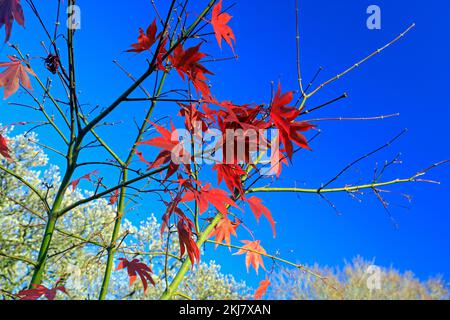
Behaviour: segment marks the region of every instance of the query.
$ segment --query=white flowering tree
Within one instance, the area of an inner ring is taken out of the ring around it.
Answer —
[[[102,268],[105,263],[108,241],[114,222],[114,206],[110,205],[107,199],[100,199],[93,202],[88,206],[74,210],[62,220],[57,229],[52,248],[49,253],[48,287],[60,280],[64,282],[67,294],[60,293],[56,298],[67,299],[96,299],[101,286],[104,274]],[[45,218],[41,215],[39,199],[11,175],[0,172],[0,264],[0,296],[7,299],[16,297],[15,293],[27,286],[39,248],[41,235],[45,227]],[[130,287],[126,271],[118,270],[112,274],[111,287],[108,297],[112,299],[156,299],[163,293],[165,272],[170,278],[181,263],[177,255],[179,249],[177,241],[172,241],[169,254],[174,257],[165,267],[165,244],[159,233],[161,227],[154,216],[150,216],[137,226],[126,220],[122,225],[120,233],[121,243],[118,251],[131,258],[140,254],[141,260],[153,268],[156,286],[150,287],[144,295],[141,281],[137,281]],[[10,154],[16,161],[8,167],[51,197],[55,190],[51,186],[60,183],[60,169],[56,166],[49,164],[47,156],[39,144],[35,133],[17,135],[9,140]],[[243,282],[238,282],[230,275],[223,275],[214,260],[197,266],[180,288],[180,296],[187,296],[197,299],[244,299],[249,297],[249,290]],[[77,201],[92,193],[77,188],[71,195],[70,201]]]

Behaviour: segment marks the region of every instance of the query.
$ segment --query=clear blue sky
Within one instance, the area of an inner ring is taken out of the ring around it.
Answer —
[[[448,122],[450,115],[447,78],[450,70],[447,14],[450,10],[449,1],[344,1],[300,0],[303,75],[309,81],[319,66],[325,67],[319,82],[335,75],[389,41],[414,21],[418,26],[405,38],[357,70],[321,92],[308,106],[315,106],[348,91],[349,98],[319,112],[314,117],[336,117],[374,116],[399,112],[402,117],[374,122],[321,122],[323,134],[312,145],[314,152],[302,152],[296,156],[294,166],[284,171],[283,177],[275,185],[316,187],[332,177],[349,162],[385,143],[406,127],[410,131],[391,147],[358,165],[334,185],[342,186],[370,180],[376,162],[383,163],[401,152],[403,162],[386,173],[385,179],[403,178],[433,163],[450,157]],[[393,265],[401,270],[412,270],[422,278],[440,273],[450,278],[450,205],[448,196],[450,191],[449,167],[441,167],[427,177],[442,181],[441,186],[422,184],[405,185],[391,188],[394,192],[385,196],[391,204],[391,212],[401,228],[395,229],[384,209],[374,196],[367,194],[359,204],[345,194],[329,197],[343,215],[338,216],[329,205],[316,196],[290,194],[261,196],[277,221],[278,238],[272,239],[270,225],[264,220],[256,226],[250,213],[246,213],[246,220],[269,253],[277,251],[285,258],[298,262],[337,265],[357,255],[375,259],[378,264],[385,266]],[[213,92],[220,99],[231,99],[239,103],[268,101],[271,81],[281,81],[285,90],[297,90],[295,47],[295,0],[272,1],[240,0],[231,11],[234,17],[231,23],[237,37],[236,49],[241,59],[207,65],[217,75],[212,78]],[[136,76],[145,68],[145,57],[122,53],[136,38],[139,26],[145,27],[153,20],[154,14],[149,0],[137,0],[128,2],[79,0],[82,13],[82,28],[76,35],[76,56],[80,97],[83,103],[106,105],[129,85],[129,80],[110,61],[117,59]],[[129,147],[125,140],[134,129],[133,117],[141,115],[147,106],[143,104],[124,105],[110,117],[110,121],[124,120],[115,132],[109,129],[102,132],[116,149],[126,153]],[[20,43],[23,52],[30,52],[32,57],[43,56],[39,42],[45,39],[30,11],[26,6],[27,31],[14,26],[12,41]],[[220,256],[216,258],[227,272],[231,272],[239,278],[247,278],[243,257],[230,256],[227,250],[219,250]],[[0,120],[3,124],[35,117],[30,112],[9,107],[2,100]],[[372,4],[380,5],[382,12],[382,30],[366,29],[366,8]],[[229,57],[232,53],[226,45],[221,53],[212,37],[211,42],[203,47],[216,57]],[[138,217],[143,217],[151,211],[160,216],[162,207],[149,199],[139,211]],[[36,1],[46,22],[50,25],[54,12],[48,1]],[[176,106],[159,105],[154,118],[176,113]],[[197,14],[200,4],[208,1],[197,1],[190,13]],[[414,197],[410,204],[399,193],[406,193]],[[42,139],[54,138],[48,132],[40,130]],[[156,1],[162,13],[168,1]],[[8,49],[3,47],[0,52],[3,61]],[[207,250],[208,257],[215,257],[212,248]],[[224,0],[224,7],[234,2]]]

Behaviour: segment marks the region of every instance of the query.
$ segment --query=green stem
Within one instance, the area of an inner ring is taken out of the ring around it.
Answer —
[[[111,237],[110,246],[108,249],[108,254],[103,282],[102,283],[99,300],[105,300],[108,292],[108,288],[112,271],[113,271],[114,262],[114,258],[116,250],[116,245],[119,235],[124,213],[125,205],[125,195],[127,189],[125,185],[120,192],[120,198],[118,204],[116,221],[115,220],[113,233]],[[132,160],[138,144],[141,140],[147,128],[149,120],[153,112],[156,105],[156,101],[153,101],[151,106],[145,118],[134,143],[132,148],[124,165],[122,183],[127,182],[129,173],[128,167]],[[165,81],[167,77],[167,73],[164,73],[157,90],[157,96],[161,95]]]
[[[374,183],[362,185],[354,186],[348,186],[339,188],[319,189],[294,188],[268,188],[264,187],[260,188],[254,188],[249,190],[248,193],[269,192],[280,192],[303,193],[317,194],[324,193],[353,192],[366,189],[375,189],[380,187],[392,185],[396,184],[413,182],[416,177],[405,179],[398,179],[390,181],[378,183]]]

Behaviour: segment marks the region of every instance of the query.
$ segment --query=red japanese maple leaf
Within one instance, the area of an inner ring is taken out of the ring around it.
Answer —
[[[219,212],[226,215],[228,211],[227,206],[233,206],[239,208],[233,200],[229,198],[228,194],[223,190],[215,188],[211,188],[211,184],[207,184],[198,190],[192,188],[188,189],[183,197],[182,196],[181,202],[190,202],[196,200],[198,204],[199,208],[200,214],[202,214],[209,208],[209,203],[213,205]]]
[[[138,42],[130,46],[133,48],[126,51],[129,52],[141,53],[144,51],[149,50],[158,39],[161,35],[156,36],[157,31],[156,18],[155,18],[151,25],[147,28],[146,32],[141,28],[139,28],[139,33]]]
[[[31,74],[32,76],[36,76],[34,72],[30,69],[22,64],[22,62],[14,57],[9,56],[10,62],[0,62],[0,68],[8,68],[0,73],[0,87],[4,87],[4,99],[6,99],[16,92],[20,88],[19,83],[21,83],[25,88],[32,89],[29,77],[27,73]]]
[[[215,241],[221,244],[224,240],[226,244],[230,245],[231,243],[231,235],[233,235],[237,237],[236,231],[237,227],[241,224],[238,222],[234,222],[227,218],[228,217],[223,217],[221,220],[210,234],[209,237],[216,237]],[[216,244],[216,249],[218,246],[218,244]]]
[[[217,170],[217,176],[219,185],[223,180],[230,191],[234,193],[236,189],[241,197],[245,198],[245,194],[242,183],[242,178],[247,175],[247,172],[242,169],[239,165],[219,164],[213,165],[213,170]]]
[[[256,218],[258,222],[263,214],[269,221],[272,227],[273,231],[274,237],[276,236],[275,222],[269,209],[262,204],[262,200],[256,197],[252,197],[247,199],[248,204],[249,203],[250,207]]]
[[[162,149],[153,163],[148,162],[139,151],[136,152],[141,161],[149,165],[149,168],[158,168],[163,165],[169,163],[169,168],[168,168],[165,180],[166,180],[171,176],[179,169],[180,163],[186,164],[187,171],[189,170],[188,166],[190,155],[183,147],[176,134],[172,134],[170,131],[159,125],[152,123],[152,124],[161,135],[157,137],[138,143],[138,145],[147,145],[156,147]],[[174,162],[173,159],[174,154],[178,157],[178,161]],[[172,123],[172,129],[175,133],[175,129]]]
[[[20,0],[0,0],[0,29],[5,25],[5,30],[6,34],[5,43],[9,41],[11,34],[13,21],[15,20],[18,24],[24,27],[25,26],[25,22],[23,10],[21,5]]]
[[[10,160],[11,162],[12,159],[10,155],[10,151],[8,147],[8,142],[6,138],[0,133],[0,154],[8,160]]]
[[[254,294],[254,300],[262,300],[262,298],[266,293],[268,288],[271,284],[270,280],[268,279],[264,279],[266,280],[261,281],[259,286],[256,290]]]
[[[227,42],[234,52],[233,42],[232,40],[236,41],[235,35],[234,35],[233,31],[227,24],[233,17],[227,13],[222,13],[222,0],[220,0],[214,7],[212,11],[212,18],[211,23],[214,29],[215,34],[220,48],[222,48],[222,38]]]
[[[200,262],[200,252],[198,247],[196,243],[193,238],[193,234],[192,229],[195,229],[193,222],[187,218],[183,218],[185,219],[180,219],[177,225],[180,247],[180,258],[187,252],[192,265],[193,266],[196,262]]]
[[[206,82],[206,74],[214,75],[210,71],[200,64],[200,60],[207,56],[206,54],[199,52],[202,43],[198,44],[198,45],[185,50],[181,44],[176,47],[173,52],[169,59],[173,66],[177,71],[184,81],[187,75],[188,80],[190,80],[198,93],[202,93],[203,96],[207,97],[211,96],[208,84]]]
[[[98,170],[96,170],[83,176],[82,177],[72,181],[70,184],[70,187],[71,185],[73,191],[77,188],[79,183],[83,180],[86,180],[92,182],[92,176],[100,174]]]
[[[235,255],[239,255],[246,254],[246,267],[248,272],[251,265],[255,270],[257,274],[260,266],[265,269],[263,260],[261,254],[266,254],[265,250],[260,244],[260,240],[253,241],[245,240],[241,242],[245,244]]]
[[[42,285],[35,285],[32,289],[28,289],[20,291],[17,295],[18,296],[20,300],[37,300],[43,296],[47,299],[50,300],[54,300],[58,291],[62,292],[66,294],[67,294],[66,290],[64,286],[59,286],[60,281],[58,281],[55,286],[54,288],[50,289]]]
[[[289,158],[292,159],[294,150],[293,146],[293,142],[303,148],[310,150],[307,139],[299,132],[305,132],[315,127],[307,122],[295,122],[295,119],[300,115],[301,111],[293,107],[286,106],[293,100],[293,93],[289,92],[281,95],[281,84],[279,84],[277,92],[272,102],[270,116],[271,123],[273,123],[279,131],[280,139]]]
[[[155,283],[151,275],[153,272],[149,266],[143,263],[138,259],[133,259],[131,262],[124,258],[119,258],[120,262],[116,270],[128,269],[127,270],[129,278],[129,284],[131,287],[136,280],[138,274],[142,282],[144,288],[144,292],[146,292],[148,287],[148,280],[155,287]]]

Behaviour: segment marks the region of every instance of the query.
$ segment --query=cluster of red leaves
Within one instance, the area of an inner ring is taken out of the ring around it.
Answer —
[[[294,143],[303,148],[310,149],[306,138],[299,132],[305,132],[315,127],[307,122],[297,122],[295,121],[301,113],[301,110],[294,107],[287,106],[293,100],[293,93],[289,92],[285,94],[281,94],[281,83],[271,105],[270,118],[270,123],[274,125],[279,131],[281,143],[284,145],[284,150],[289,158],[292,159],[294,150],[293,143]]]
[[[136,280],[138,275],[142,282],[144,288],[144,292],[146,292],[148,288],[148,282],[150,282],[154,287],[155,283],[151,275],[153,272],[150,267],[143,263],[137,259],[133,259],[131,262],[124,258],[119,258],[120,262],[116,270],[128,269],[127,270],[129,278],[129,284],[131,287]]]
[[[211,97],[210,89],[206,81],[207,81],[206,74],[212,75],[214,74],[204,67],[200,62],[200,60],[207,56],[200,51],[201,43],[196,46],[189,48],[186,51],[181,44],[174,49],[173,53],[169,58],[169,60],[183,80],[189,79],[196,90],[198,94],[202,93],[203,97]]]
[[[227,192],[221,189],[213,188],[208,184],[197,189],[191,184],[187,184],[187,190],[183,197],[182,196],[181,202],[190,202],[195,200],[199,208],[200,214],[203,214],[208,208],[210,204],[214,206],[219,213],[226,215],[228,211],[227,206],[232,206],[237,208],[236,204],[229,196]],[[198,182],[195,183],[199,184]]]
[[[7,69],[0,73],[0,87],[4,87],[4,99],[9,98],[12,94],[16,93],[20,86],[19,83],[20,83],[26,88],[31,90],[32,89],[30,81],[28,74],[35,76],[35,73],[31,69],[27,67],[19,60],[12,56],[8,56],[11,62],[0,62],[0,68],[5,68]]]
[[[17,296],[20,300],[37,300],[42,297],[44,296],[47,300],[54,300],[58,291],[63,292],[61,293],[67,294],[65,287],[59,285],[60,281],[58,281],[55,286],[54,288],[50,289],[42,285],[37,285],[30,289],[23,290],[18,293]]]
[[[166,49],[167,39],[162,39],[159,51],[156,55],[158,69],[165,71],[175,69],[182,79],[190,83],[202,99],[198,103],[180,104],[180,116],[184,118],[185,128],[194,136],[199,123],[201,127],[200,132],[207,132],[212,129],[219,130],[222,134],[221,145],[216,145],[216,152],[221,152],[225,163],[218,163],[213,168],[217,175],[218,188],[214,188],[211,184],[203,184],[193,179],[194,175],[188,165],[184,166],[184,172],[180,171],[180,166],[171,160],[174,153],[181,157],[191,157],[190,153],[182,148],[177,136],[160,125],[152,124],[160,135],[138,144],[157,147],[161,151],[153,162],[147,161],[141,151],[136,151],[137,156],[149,168],[159,168],[164,165],[168,167],[164,182],[177,173],[178,177],[178,188],[176,192],[170,192],[172,201],[164,202],[167,208],[163,216],[162,233],[166,230],[172,220],[178,231],[181,257],[187,254],[192,264],[198,262],[200,257],[199,248],[194,240],[197,232],[195,224],[178,205],[195,201],[200,215],[212,207],[224,216],[208,237],[215,237],[216,242],[230,245],[232,236],[237,236],[237,229],[241,222],[231,221],[228,216],[228,209],[232,207],[239,208],[235,201],[240,200],[247,202],[258,222],[263,215],[270,223],[275,237],[275,222],[269,209],[263,205],[263,201],[256,197],[247,198],[243,182],[248,174],[241,163],[246,163],[254,167],[252,156],[253,152],[271,151],[273,159],[279,159],[279,163],[270,169],[279,177],[282,169],[282,164],[288,164],[287,158],[292,160],[295,145],[306,149],[310,149],[303,133],[313,128],[310,123],[296,121],[302,112],[290,104],[293,99],[293,92],[282,93],[280,84],[271,102],[267,105],[244,104],[238,105],[230,101],[219,101],[212,96],[207,77],[214,74],[202,64],[207,53],[201,52],[202,42],[185,50],[185,43],[178,43],[175,48]],[[233,44],[236,40],[234,33],[228,24],[232,16],[222,10],[222,0],[213,7],[211,21],[218,44],[221,48],[223,39],[234,50]],[[259,266],[264,268],[263,257],[266,253],[258,240],[244,241],[244,245],[236,254],[246,254],[246,265],[248,270],[251,266],[258,272]],[[155,20],[145,32],[141,28],[138,42],[128,51],[139,53],[149,50],[162,35],[158,35]],[[272,128],[278,129],[281,147],[277,148],[258,134],[250,139],[246,134],[227,136],[228,132],[244,131],[260,132]],[[245,144],[245,153],[224,147],[229,141],[236,147]],[[264,283],[256,297],[262,296],[267,288],[268,283]],[[231,195],[219,187],[224,182]],[[167,57],[166,67],[164,65],[163,57]],[[187,174],[189,178],[183,178],[183,174]]]
[[[6,36],[5,39],[5,43],[9,41],[11,35],[12,29],[12,25],[14,20],[20,25],[24,27],[25,26],[25,22],[23,10],[21,4],[21,0],[0,0],[0,28],[5,27]]]

